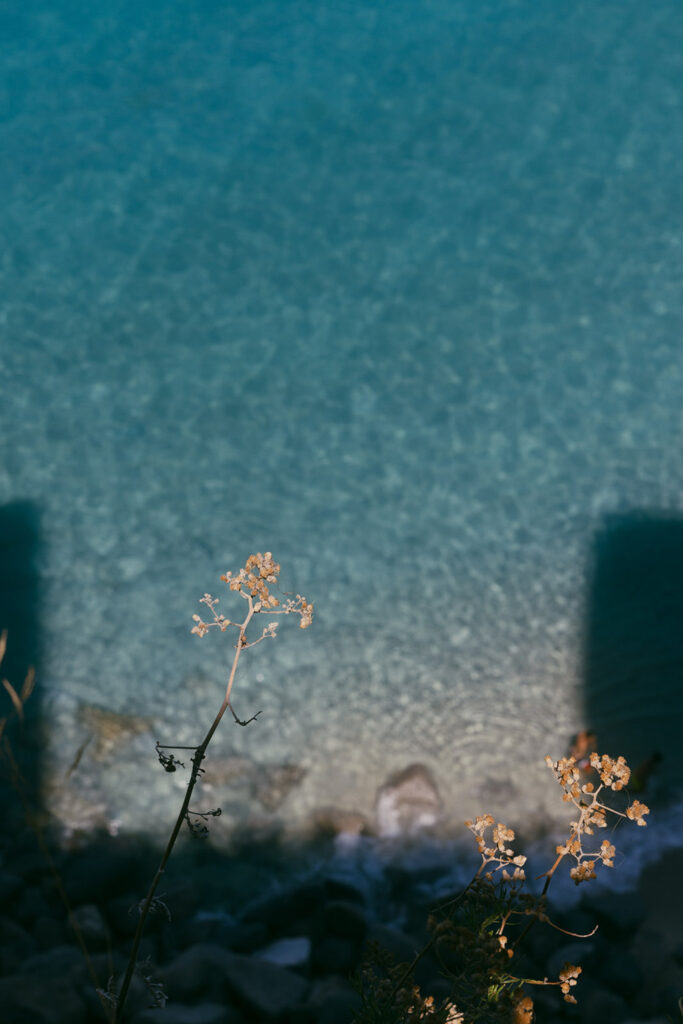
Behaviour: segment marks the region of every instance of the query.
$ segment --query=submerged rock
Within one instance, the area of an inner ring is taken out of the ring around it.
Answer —
[[[111,710],[83,703],[79,709],[77,717],[80,723],[85,726],[94,740],[92,747],[92,755],[96,761],[107,761],[118,747],[141,734],[151,732],[154,727],[153,720],[140,716],[117,713]]]
[[[303,766],[296,764],[284,764],[271,766],[261,766],[259,774],[255,781],[255,795],[260,804],[269,811],[273,811],[279,808],[291,790],[301,783],[307,772]]]
[[[313,837],[319,836],[336,837],[342,836],[349,837],[356,837],[370,834],[372,830],[368,821],[362,813],[357,811],[323,807],[316,810],[312,813],[308,823],[309,831]]]
[[[442,814],[442,804],[436,783],[428,769],[423,764],[415,763],[390,776],[378,792],[375,807],[376,828],[378,835],[385,837],[408,835],[436,825]]]

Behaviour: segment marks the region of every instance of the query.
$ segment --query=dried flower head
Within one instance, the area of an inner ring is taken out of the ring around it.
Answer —
[[[526,878],[522,869],[527,859],[525,855],[515,855],[514,851],[508,844],[514,840],[515,835],[514,831],[501,823],[495,824],[495,819],[489,814],[479,816],[473,821],[466,821],[465,824],[473,834],[479,851],[482,857],[480,871],[489,864],[494,864],[493,872],[503,869],[501,877],[506,881],[522,881]],[[492,828],[492,845],[487,845],[486,832]],[[508,871],[509,866],[514,869],[512,875]]]
[[[581,789],[580,784],[580,772],[578,768],[574,757],[561,758],[555,762],[548,756],[544,759],[555,775],[557,780],[565,791],[563,798],[567,802],[580,796]]]
[[[311,625],[313,616],[313,609],[314,607],[312,602],[307,602],[304,598],[297,594],[297,598],[301,603],[301,615],[300,628],[304,629]]]
[[[623,813],[600,802],[599,797],[604,788],[618,791],[624,788],[630,777],[630,769],[623,757],[613,758],[593,752],[590,756],[590,764],[599,775],[600,783],[597,787],[592,783],[579,784],[579,774],[574,757],[564,758],[554,761],[548,756],[546,761],[564,791],[563,799],[573,804],[579,813],[578,818],[570,823],[570,835],[567,842],[556,847],[558,859],[550,874],[564,856],[571,855],[577,863],[570,871],[570,877],[578,884],[596,877],[595,866],[598,861],[610,868],[614,866],[615,847],[605,839],[598,850],[586,851],[583,847],[584,837],[593,835],[596,828],[606,828],[608,814],[637,821],[639,825],[645,825],[644,815],[650,810],[637,800]]]
[[[590,757],[590,765],[599,773],[601,781],[604,785],[616,791],[621,790],[624,786],[628,784],[631,772],[623,756],[620,756],[615,760],[606,755],[600,756],[593,752]]]
[[[298,614],[300,618],[300,628],[305,629],[312,624],[314,605],[298,593],[294,599],[288,599],[283,604],[269,591],[269,585],[276,584],[280,571],[280,565],[274,561],[271,552],[259,553],[249,556],[244,567],[236,573],[228,571],[219,578],[229,586],[231,591],[238,593],[249,602],[250,615],[268,612],[272,614]],[[261,637],[252,643],[248,643],[244,634],[244,625],[231,621],[217,611],[219,599],[206,592],[199,601],[208,607],[213,617],[213,621],[206,622],[197,614],[192,616],[195,624],[190,631],[201,638],[205,636],[211,627],[217,626],[224,633],[229,626],[235,626],[241,633],[239,644],[243,647],[250,646],[267,637],[275,638],[277,624],[272,622],[264,629]]]
[[[560,984],[561,990],[564,995],[564,1000],[569,1003],[576,1003],[576,1000],[570,991],[572,987],[576,986],[578,978],[582,971],[581,967],[566,963],[559,974]]]
[[[644,819],[644,815],[649,814],[650,812],[648,807],[636,799],[627,809],[626,812],[627,817],[631,820],[635,820],[638,826],[646,826],[647,823]]]
[[[570,869],[570,876],[577,884],[583,881],[597,878],[595,871],[595,862],[592,860],[584,860],[586,861],[581,861],[574,867]]]
[[[260,608],[265,607],[274,608],[279,605],[279,600],[269,593],[267,584],[275,584],[280,571],[280,565],[274,562],[271,552],[259,553],[250,555],[243,568],[236,575],[231,572],[227,572],[221,576],[221,580],[229,585],[231,590],[240,592],[245,596],[256,598]]]

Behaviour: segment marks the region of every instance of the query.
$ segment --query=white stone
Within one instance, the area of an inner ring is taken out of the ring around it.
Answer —
[[[430,772],[422,764],[413,764],[389,777],[378,792],[375,807],[376,829],[379,836],[390,837],[414,833],[437,824],[442,814],[442,805],[436,784]]]

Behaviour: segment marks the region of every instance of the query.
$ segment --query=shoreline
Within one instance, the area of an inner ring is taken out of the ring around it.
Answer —
[[[218,1021],[289,1021],[297,1014],[314,1024],[351,1019],[356,997],[344,977],[357,966],[366,938],[376,938],[404,959],[425,940],[428,908],[468,882],[479,861],[474,843],[426,835],[380,840],[343,833],[281,843],[266,835],[258,842],[239,841],[228,855],[202,842],[183,842],[170,861],[163,891],[173,922],[153,921],[143,945],[172,999],[168,1011],[153,1011],[156,1024],[174,1020],[172,1007],[222,1007],[223,1016],[206,1017]],[[583,942],[538,925],[530,937],[531,976],[555,976],[563,957],[584,967],[577,991],[579,1008],[567,1007],[555,990],[534,991],[538,1024],[565,1020],[591,1024],[632,1021],[665,1022],[657,1013],[676,1013],[674,993],[683,994],[679,923],[683,916],[683,895],[679,882],[683,868],[683,842],[642,861],[633,887],[623,892],[597,881],[570,887],[574,899],[565,903],[563,887],[549,889],[550,916],[568,931],[587,932],[598,922],[598,933]],[[49,994],[50,1004],[64,1007],[44,1020],[53,1024],[94,1024],[98,1019],[74,940],[35,842],[24,826],[5,842],[0,876],[9,918],[0,917],[0,934],[7,936],[12,921],[12,942],[0,941],[4,982],[0,982],[0,997],[18,1000],[23,990]],[[124,964],[134,918],[127,912],[145,890],[159,854],[144,838],[101,835],[79,849],[56,852],[58,869],[99,966],[110,943],[118,972]],[[270,1013],[259,1004],[263,972],[293,1001]],[[221,992],[204,984],[207,957],[225,977]],[[151,1024],[140,990],[131,1003],[134,1024]],[[438,965],[428,962],[418,980],[438,994]],[[68,962],[69,999],[57,984],[58,965]],[[618,868],[602,870],[603,880],[618,880]],[[634,843],[646,834],[646,829],[632,829]],[[248,986],[233,979],[246,974],[254,977]],[[528,849],[521,836],[514,848]]]

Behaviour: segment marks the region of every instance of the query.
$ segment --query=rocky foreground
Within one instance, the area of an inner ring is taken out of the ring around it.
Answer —
[[[340,845],[356,851],[362,822],[346,814],[330,824],[337,835],[295,846],[280,844],[274,835],[222,855],[205,842],[186,842],[174,855],[159,894],[163,903],[150,921],[140,957],[148,963],[131,988],[127,1018],[131,1024],[248,1024],[259,1021],[292,1024],[350,1024],[360,1000],[349,979],[359,967],[367,941],[377,941],[403,961],[410,961],[426,939],[426,918],[445,867],[408,867],[400,856],[377,858],[374,870],[362,874],[341,870]],[[86,962],[58,891],[57,874],[64,887],[100,984],[124,969],[141,899],[159,856],[139,840],[103,836],[79,848],[54,853],[56,874],[51,870],[31,830],[18,824],[3,836],[0,881],[0,1024],[102,1024],[103,1015]],[[581,902],[570,911],[555,911],[554,920],[568,931],[587,933],[598,923],[598,932],[584,941],[540,925],[529,933],[524,961],[517,966],[529,976],[555,978],[566,960],[583,965],[575,1007],[564,1003],[557,989],[533,989],[538,1022],[572,1021],[582,1024],[666,1023],[677,1018],[679,997],[683,994],[682,850],[671,850],[641,877],[639,890],[621,895],[583,885]],[[415,973],[424,993],[444,997],[449,987],[432,956],[426,955]],[[378,803],[387,831],[400,829],[406,812],[385,789]],[[162,991],[168,1000],[164,1008],[149,1008]],[[415,813],[426,815],[424,800]]]

